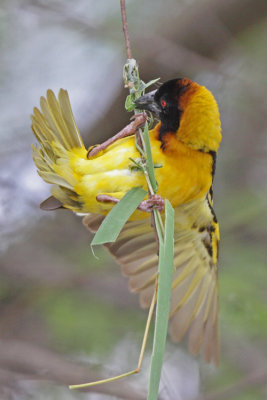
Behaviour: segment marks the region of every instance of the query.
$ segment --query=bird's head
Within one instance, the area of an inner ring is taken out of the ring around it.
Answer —
[[[159,129],[160,138],[163,142],[167,134],[175,134],[179,140],[189,147],[206,152],[217,151],[221,138],[221,126],[219,113],[217,104],[211,92],[203,86],[201,86],[187,78],[170,80],[166,82],[157,90],[148,93],[136,100],[136,104],[138,109],[150,111],[160,120]]]

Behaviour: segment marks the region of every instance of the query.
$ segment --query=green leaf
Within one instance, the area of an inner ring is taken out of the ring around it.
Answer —
[[[129,160],[132,161],[133,165],[129,165],[129,169],[132,171],[140,171],[144,172],[144,165],[141,158],[137,159],[132,159],[134,158],[129,157]]]
[[[141,80],[139,81],[138,90],[140,93],[144,91],[146,87],[146,83],[143,81]]]
[[[145,89],[154,84],[160,80],[160,78],[155,78],[157,79],[152,80],[145,84]]]
[[[174,243],[174,211],[169,201],[165,200],[165,228],[164,241],[160,241],[159,263],[158,292],[156,316],[154,337],[150,373],[148,395],[147,400],[157,400],[162,366],[164,356],[167,332],[169,315],[173,269]]]
[[[144,138],[145,148],[147,169],[149,178],[154,192],[156,193],[158,188],[158,185],[155,176],[153,160],[151,147],[150,143],[148,126],[147,121],[144,128]]]
[[[134,212],[146,195],[147,193],[143,188],[139,187],[135,187],[128,192],[126,194],[111,210],[106,217],[100,226],[93,239],[91,243],[91,246],[105,243],[114,242],[117,238],[121,230],[133,212]]]
[[[135,98],[133,94],[131,94],[126,97],[125,105],[125,109],[128,111],[132,111],[134,110],[136,106],[134,102]]]

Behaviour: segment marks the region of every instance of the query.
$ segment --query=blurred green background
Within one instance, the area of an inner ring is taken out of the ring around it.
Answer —
[[[127,279],[121,277],[119,268],[103,249],[97,249],[98,260],[93,257],[90,248],[91,236],[81,224],[80,218],[64,210],[48,214],[39,210],[39,204],[49,193],[49,187],[38,177],[31,158],[31,145],[34,141],[30,128],[30,113],[49,87],[55,91],[62,87],[68,90],[78,126],[87,145],[98,143],[117,132],[127,123],[129,116],[124,110],[126,92],[122,82],[122,69],[125,59],[119,0],[91,0],[63,1],[8,0],[0,2],[0,46],[1,52],[0,75],[0,191],[1,267],[0,294],[0,400],[48,399],[93,400],[125,399],[140,400],[146,397],[151,337],[142,374],[113,384],[96,387],[93,392],[70,392],[66,385],[109,376],[135,368],[147,314],[138,307],[138,298],[127,291]],[[168,341],[160,391],[160,400],[217,400],[221,399],[260,400],[267,397],[267,330],[266,249],[267,245],[266,186],[266,91],[267,87],[266,66],[267,1],[263,0],[149,0],[142,2],[127,0],[128,22],[134,57],[138,59],[142,78],[146,81],[158,77],[163,81],[177,77],[188,77],[208,87],[214,94],[220,107],[223,130],[223,140],[218,158],[215,185],[215,208],[221,227],[220,284],[220,318],[222,349],[222,361],[217,369],[189,356],[184,342],[175,346]]]

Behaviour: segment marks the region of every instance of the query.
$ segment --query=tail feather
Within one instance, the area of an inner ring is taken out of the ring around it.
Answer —
[[[33,159],[38,169],[39,175],[47,182],[54,185],[52,192],[55,197],[66,207],[79,211],[80,207],[78,196],[74,191],[74,188],[77,183],[77,179],[70,164],[70,156],[73,149],[83,149],[86,155],[86,150],[74,119],[67,91],[60,88],[58,100],[52,90],[47,90],[47,98],[41,97],[40,102],[40,109],[34,108],[32,117],[32,130],[40,146],[37,147],[33,146]]]
[[[41,112],[36,108],[34,108],[32,118],[32,128],[35,135],[40,144],[47,142],[49,143],[54,142],[62,145],[67,150],[77,147],[84,147],[83,142],[73,116],[68,94],[66,90],[60,89],[58,99],[56,97],[52,90],[47,90],[47,98],[41,97],[40,102]]]

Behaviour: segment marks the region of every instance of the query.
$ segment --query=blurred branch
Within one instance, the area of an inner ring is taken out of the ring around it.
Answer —
[[[25,342],[8,340],[0,340],[0,366],[1,364],[0,375],[4,376],[6,382],[10,381],[21,374],[22,379],[41,379],[50,380],[62,384],[66,384],[70,382],[78,382],[86,380],[96,380],[103,379],[102,375],[96,372],[91,368],[80,363],[68,361],[62,358],[54,352],[29,344]],[[146,395],[128,382],[119,381],[108,385],[97,386],[93,388],[89,388],[82,391],[90,391],[115,396],[119,399],[128,400],[146,400]],[[10,377],[7,373],[10,372]]]
[[[150,58],[160,66],[169,70],[169,73],[177,73],[177,70],[187,71],[188,75],[193,74],[197,71],[208,70],[217,73],[223,73],[220,69],[220,64],[216,61],[197,53],[170,39],[159,35],[154,34],[153,36],[147,36],[142,39],[142,42],[147,49],[147,56]],[[151,45],[155,42],[155,46]]]
[[[38,240],[32,243],[30,240],[27,246],[21,245],[17,245],[16,252],[10,251],[3,259],[0,268],[1,277],[7,281],[11,289],[13,294],[20,293],[20,288],[27,288],[26,293],[24,293],[23,298],[28,305],[35,301],[35,295],[46,289],[77,289],[98,297],[102,292],[102,300],[109,302],[112,300],[113,305],[119,308],[129,309],[136,306],[138,300],[128,292],[127,285],[123,284],[126,279],[119,274],[119,268],[110,260],[107,262],[115,267],[115,280],[113,272],[109,273],[105,270],[105,279],[102,278],[102,274],[96,275],[89,272],[85,275],[82,271],[75,269],[74,263],[64,257],[64,254],[61,255],[42,244],[44,251],[40,255]],[[0,308],[1,312],[0,320],[3,327],[4,318],[11,319],[11,314],[8,309],[13,303],[14,299],[5,304],[6,312]],[[21,292],[18,302],[22,304]],[[117,285],[120,278],[122,284]],[[91,259],[88,257],[88,264]],[[118,296],[113,296],[115,292]],[[46,229],[42,226],[43,231]],[[5,321],[4,327],[7,326]],[[88,255],[90,250],[88,248]],[[118,273],[116,275],[116,268]]]
[[[245,390],[253,386],[265,386],[267,379],[267,360],[260,349],[256,345],[251,345],[248,341],[240,339],[240,337],[235,337],[232,332],[228,333],[224,328],[222,335],[223,341],[223,351],[224,357],[240,371],[244,371],[245,375],[243,378],[236,382],[215,392],[199,396],[194,400],[219,400],[228,399],[243,392]]]
[[[229,1],[213,0],[204,0],[195,2],[189,6],[187,4],[176,22],[172,21],[167,25],[163,25],[166,30],[166,36],[178,42],[182,45],[203,55],[211,57],[216,56],[224,49],[235,36],[260,20],[267,16],[267,2],[264,0],[233,0]]]
[[[226,358],[237,368],[245,373],[245,374],[250,375],[256,371],[266,371],[267,359],[263,351],[256,344],[252,344],[248,341],[239,336],[238,337],[233,334],[233,332],[230,333],[228,330],[224,329],[222,333],[223,343],[223,352]]]
[[[97,37],[101,36],[104,38],[110,38],[111,33],[107,31],[106,27],[102,24],[97,26],[89,22],[87,18],[80,14],[74,12],[73,7],[73,2],[70,7],[64,2],[56,4],[57,3],[39,1],[37,0],[26,0],[23,6],[24,10],[26,6],[26,8],[33,13],[41,15],[45,12],[49,15],[52,15],[58,19],[60,19],[61,23],[67,24],[69,28],[71,26],[77,30],[90,35]]]
[[[236,383],[213,393],[202,396],[198,396],[195,400],[222,400],[232,398],[232,396],[237,395],[241,393],[245,390],[253,386],[265,385],[267,380],[267,369],[263,370],[260,369],[252,372],[242,379]]]

